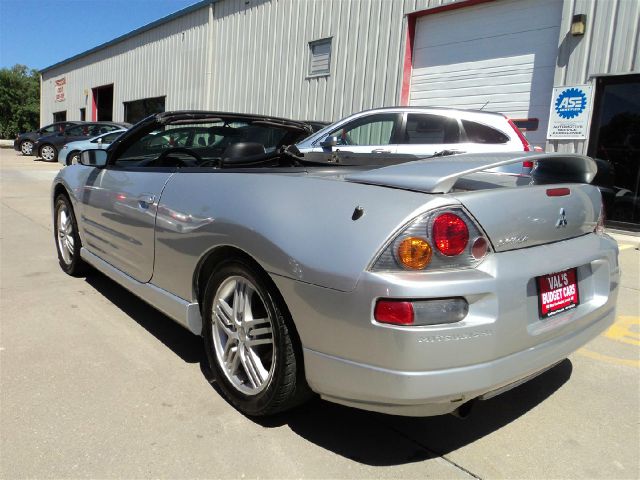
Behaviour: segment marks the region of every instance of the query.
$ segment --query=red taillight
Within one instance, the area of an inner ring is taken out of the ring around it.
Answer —
[[[465,222],[458,216],[452,213],[444,213],[436,218],[432,226],[433,238],[436,247],[444,256],[455,256],[463,252],[467,246],[469,239],[469,231]]]
[[[532,147],[526,138],[521,131],[515,124],[512,120],[505,116],[509,124],[513,129],[516,133],[518,137],[521,141],[524,149],[524,151],[533,151]]]
[[[546,190],[546,195],[552,197],[566,196],[570,194],[570,188],[566,188],[562,187],[564,188],[551,188]]]
[[[411,325],[414,321],[414,310],[411,302],[388,300],[378,300],[374,310],[374,319],[379,322],[400,325]]]

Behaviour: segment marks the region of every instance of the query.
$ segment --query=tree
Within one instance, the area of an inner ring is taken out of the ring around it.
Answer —
[[[18,133],[37,129],[39,125],[39,115],[40,83],[38,71],[23,65],[16,65],[11,68],[0,68],[0,138],[14,138]]]

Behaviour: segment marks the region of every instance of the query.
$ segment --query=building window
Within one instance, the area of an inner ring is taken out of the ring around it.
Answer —
[[[309,68],[309,77],[318,76],[327,76],[330,74],[331,56],[331,38],[323,39],[309,42],[310,59]]]
[[[80,121],[85,121],[86,119],[86,108],[80,108]]]
[[[64,111],[54,112],[53,115],[53,122],[61,122],[66,121],[66,110]]]
[[[126,122],[134,124],[146,117],[153,114],[160,113],[165,111],[165,96],[161,97],[149,98],[128,102],[124,102],[124,117]]]

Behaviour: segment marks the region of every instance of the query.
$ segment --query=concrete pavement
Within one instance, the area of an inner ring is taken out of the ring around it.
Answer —
[[[0,150],[0,478],[366,478],[640,478],[640,304],[640,254],[637,237],[619,237],[623,275],[617,323],[614,327],[547,373],[505,394],[479,404],[470,418],[462,421],[451,416],[418,419],[387,416],[359,411],[317,400],[289,413],[256,422],[243,416],[226,403],[207,379],[201,340],[97,272],[81,279],[65,276],[58,267],[53,241],[49,188],[58,166],[18,155],[12,150]]]

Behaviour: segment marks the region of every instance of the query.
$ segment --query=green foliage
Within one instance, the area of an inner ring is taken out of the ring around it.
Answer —
[[[0,68],[0,138],[12,139],[19,133],[34,130],[39,127],[39,112],[40,84],[38,72],[23,65],[16,65],[11,68]]]

